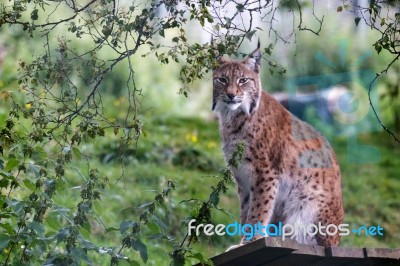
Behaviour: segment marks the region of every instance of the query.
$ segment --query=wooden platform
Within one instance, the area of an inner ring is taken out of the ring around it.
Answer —
[[[307,245],[299,244],[292,240],[287,240],[283,241],[281,238],[273,237],[261,239],[214,257],[212,260],[216,266],[293,266],[331,266],[358,265],[362,266],[375,265],[379,266],[394,265],[400,265],[400,249],[370,248],[351,248],[337,247],[325,248],[321,246],[313,245]]]

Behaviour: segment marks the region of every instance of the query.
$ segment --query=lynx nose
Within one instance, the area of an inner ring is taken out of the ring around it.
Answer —
[[[235,97],[235,95],[231,93],[227,93],[227,97],[231,100],[233,100]]]

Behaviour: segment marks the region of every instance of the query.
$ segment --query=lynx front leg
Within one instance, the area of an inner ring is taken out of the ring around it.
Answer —
[[[260,223],[264,226],[269,225],[274,209],[275,201],[278,188],[278,177],[256,175],[252,182],[250,200],[250,204],[247,217],[246,223],[253,225]],[[248,237],[244,236],[241,242],[243,244],[247,242],[253,241],[264,237],[266,233],[264,229],[263,232],[264,235],[258,234],[253,235],[252,239],[248,239]]]
[[[249,191],[247,191],[239,186],[238,187],[238,192],[240,207],[240,222],[241,224],[245,224],[247,219],[249,207],[250,195]]]

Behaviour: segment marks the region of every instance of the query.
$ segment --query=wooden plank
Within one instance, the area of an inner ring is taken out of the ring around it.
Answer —
[[[219,255],[213,258],[212,259],[215,265],[222,266],[240,266],[244,265],[253,266],[260,265],[267,262],[279,257],[287,255],[291,253],[295,250],[294,246],[298,244],[293,241],[283,241],[279,238],[271,237],[260,239],[251,243]]]
[[[299,248],[299,244],[294,240],[290,239],[282,240],[282,238],[280,237],[266,237],[265,239],[264,237],[265,243],[265,245],[268,247],[280,247],[289,248],[295,250],[296,250]]]
[[[377,248],[365,248],[365,251],[366,257],[373,258],[387,258],[400,260],[400,249],[395,249]]]
[[[212,260],[216,266],[279,266],[283,265],[288,266],[335,266],[372,265],[376,266],[387,265],[400,266],[400,249],[368,248],[354,248],[334,247],[326,248],[315,245],[302,245],[293,240],[287,240],[283,241],[280,237],[267,237],[237,248],[214,257]]]
[[[364,248],[365,257],[367,257],[367,265],[395,265],[399,266],[400,264],[400,250],[398,249],[375,248]]]
[[[235,265],[234,262],[236,260],[247,257],[248,255],[253,253],[257,253],[265,248],[265,241],[262,239],[255,241],[250,244],[242,246],[213,257],[212,260],[214,263],[214,265],[222,265],[226,266],[231,265]]]
[[[364,249],[360,248],[354,248],[334,247],[328,247],[330,248],[326,248],[325,252],[327,257],[337,257],[342,258],[340,257],[353,258],[364,258]]]
[[[334,247],[330,247],[325,249],[325,253],[326,257],[323,259],[312,264],[314,266],[336,266],[355,265],[360,262],[364,261],[364,253],[363,249],[359,248],[352,248]]]
[[[296,250],[289,255],[278,258],[265,265],[272,266],[293,265],[297,265],[301,264],[302,266],[311,265],[315,264],[316,262],[325,259],[325,248],[321,246],[316,245],[312,245],[296,244]]]

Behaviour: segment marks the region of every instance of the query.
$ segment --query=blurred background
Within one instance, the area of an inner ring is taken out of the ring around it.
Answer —
[[[259,37],[263,50],[273,44],[272,54],[263,54],[261,77],[263,88],[297,116],[313,125],[325,135],[335,149],[342,171],[342,180],[345,214],[345,220],[351,227],[377,225],[384,227],[384,236],[348,236],[342,238],[342,246],[353,247],[400,247],[400,147],[380,126],[369,105],[368,89],[376,73],[384,70],[393,57],[384,50],[379,55],[372,45],[378,36],[361,22],[356,28],[354,21],[357,14],[338,10],[341,1],[319,1],[314,13],[324,15],[322,30],[318,36],[308,31],[292,32],[293,26],[290,9],[281,9],[276,15],[275,26],[282,36],[292,35],[288,43],[276,42],[260,21],[258,35],[246,40],[240,48],[240,53],[247,54],[254,50]],[[95,239],[98,246],[110,246],[118,237],[116,232],[107,228],[118,227],[121,220],[137,216],[139,212],[138,207],[154,197],[155,193],[170,179],[176,181],[177,187],[170,197],[170,207],[157,213],[166,218],[156,226],[178,240],[184,237],[187,228],[180,222],[189,214],[193,216],[193,206],[180,201],[191,198],[206,199],[225,163],[221,150],[217,119],[211,111],[212,78],[211,73],[189,85],[190,91],[186,97],[178,92],[182,85],[179,80],[180,63],[160,64],[154,55],[142,56],[149,52],[144,46],[133,58],[136,84],[142,91],[142,105],[140,116],[143,123],[143,134],[137,143],[126,148],[121,164],[120,139],[116,136],[108,136],[91,143],[82,143],[80,149],[97,169],[109,179],[109,188],[102,194],[103,202],[94,204],[95,213],[102,219],[99,223],[93,222],[90,230],[84,233],[88,239]],[[20,59],[31,61],[44,45],[39,33],[30,38],[21,28],[2,26],[0,30],[0,91],[18,90],[18,71]],[[383,78],[372,84],[371,99],[383,123],[396,133],[400,134],[400,65],[397,61]],[[125,116],[124,109],[128,104],[126,86],[128,64],[124,62],[114,68],[105,78],[100,86],[107,115],[118,120]],[[78,197],[81,177],[74,169],[84,169],[88,166],[86,160],[78,160],[70,167],[66,168],[64,189],[53,197],[58,205],[73,209],[71,198]],[[221,198],[220,206],[232,216],[216,211],[212,216],[215,223],[231,223],[238,219],[239,208],[235,186],[231,183],[228,193]],[[238,242],[240,238],[224,237],[202,238],[194,246],[209,256],[219,254],[229,246]],[[162,255],[168,252],[162,239],[146,243],[153,257],[146,265],[162,265]],[[210,41],[210,34],[200,26],[187,24],[188,37],[195,42],[205,43]],[[304,20],[310,28],[319,28],[309,7],[304,9]],[[4,99],[0,99],[0,125],[7,119],[10,106]],[[55,230],[64,222],[55,214],[49,213],[47,225]],[[90,44],[84,38],[72,44],[79,50]],[[55,38],[48,41],[55,45],[59,40]],[[60,27],[59,36],[66,35]],[[166,31],[166,35],[174,33]]]

